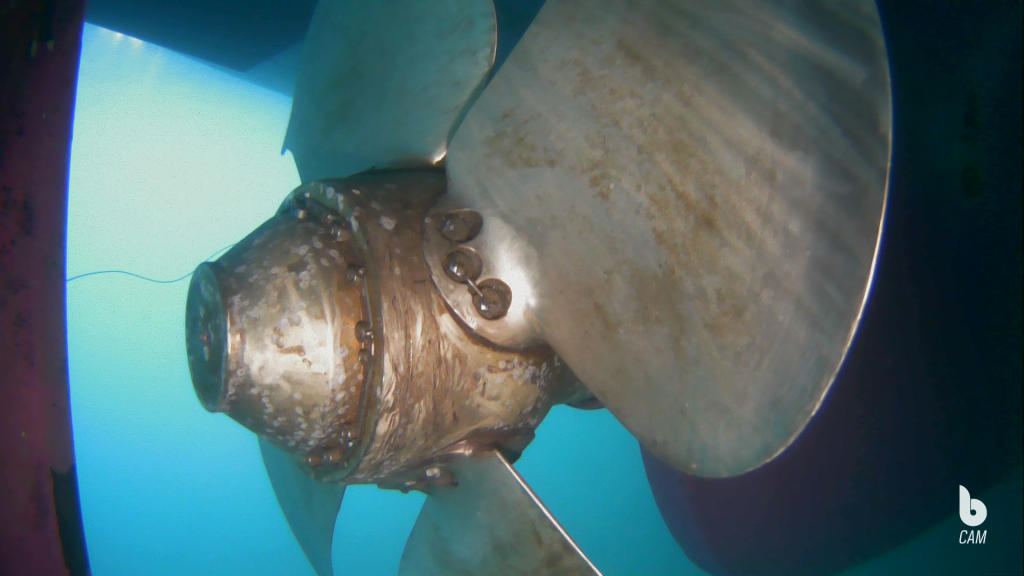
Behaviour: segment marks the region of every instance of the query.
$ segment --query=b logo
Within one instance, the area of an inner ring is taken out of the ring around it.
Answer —
[[[970,493],[964,486],[959,485],[959,513],[961,521],[966,525],[972,527],[978,526],[984,522],[987,516],[987,509],[984,503],[978,499],[972,499]]]

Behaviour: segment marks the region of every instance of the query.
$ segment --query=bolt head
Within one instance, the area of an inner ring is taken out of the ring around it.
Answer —
[[[457,210],[449,213],[445,215],[441,224],[440,231],[442,235],[453,242],[462,243],[471,240],[477,236],[482,228],[483,222],[482,216],[477,212],[470,210]]]
[[[512,299],[511,289],[503,281],[496,279],[486,279],[478,285],[478,293],[473,294],[473,303],[479,315],[487,320],[495,320],[504,317],[508,312]]]

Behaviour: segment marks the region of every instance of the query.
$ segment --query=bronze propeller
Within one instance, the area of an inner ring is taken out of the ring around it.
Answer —
[[[287,196],[278,212],[219,260],[199,266],[192,280],[187,307],[187,347],[193,383],[205,408],[225,412],[257,433],[270,479],[293,532],[318,574],[332,574],[330,541],[346,484],[370,484],[429,495],[404,552],[399,574],[600,574],[512,467],[552,405],[606,406],[647,449],[678,470],[706,477],[733,476],[760,466],[785,450],[813,416],[839,370],[867,299],[885,213],[891,126],[889,74],[878,12],[871,0],[786,2],[779,0],[642,0],[628,3],[547,0],[505,61],[496,61],[502,22],[490,0],[366,3],[321,0],[309,28],[285,146],[293,152],[303,184]]]

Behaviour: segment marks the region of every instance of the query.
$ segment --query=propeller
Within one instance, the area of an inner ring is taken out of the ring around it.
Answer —
[[[266,468],[295,536],[319,574],[329,574],[332,522],[348,482],[427,492],[428,498],[402,559],[401,574],[598,573],[511,466],[552,404],[605,405],[652,453],[678,470],[709,477],[737,476],[783,452],[814,415],[842,362],[866,301],[884,219],[891,125],[888,67],[878,14],[872,1],[711,0],[610,2],[547,0],[524,33],[498,30],[511,3],[471,1],[355,3],[321,0],[309,30],[286,139],[304,181],[271,221],[197,276],[189,295],[190,367],[204,406],[228,412],[261,435]],[[325,358],[322,376],[303,377],[301,389],[272,367],[276,345],[290,370]],[[276,287],[268,295],[237,287],[256,268]],[[246,347],[260,345],[263,357],[247,358]],[[294,239],[288,250],[271,238]],[[313,391],[327,404],[308,404]],[[273,416],[284,405],[290,420]]]
[[[439,486],[432,488],[410,536],[400,564],[399,576],[427,576],[441,574],[449,576],[470,576],[482,574],[555,574],[567,576],[601,576],[598,571],[561,527],[507,460],[498,452],[490,452],[479,457],[462,460],[455,467],[455,474],[462,479],[457,486]]]
[[[493,62],[497,43],[497,27],[493,5],[487,0],[443,0],[427,3],[404,0],[381,2],[348,2],[335,0],[319,2],[308,29],[294,94],[292,111],[285,139],[285,147],[292,151],[302,182],[348,175],[371,168],[423,166],[436,163],[445,158],[449,136],[467,103],[480,91]]]
[[[511,228],[514,241],[495,241],[493,258],[516,262],[501,273],[526,280],[530,291],[518,313],[530,338],[548,342],[595,394],[653,454],[678,469],[701,476],[729,476],[751,470],[790,444],[816,410],[844,357],[864,304],[882,227],[888,169],[891,121],[887,60],[874,3],[709,1],[605,3],[564,0],[547,3],[502,69],[470,111],[449,147],[449,206],[471,207],[501,225],[486,224],[477,245],[489,245],[488,231]]]
[[[317,482],[296,463],[293,456],[261,437],[259,443],[263,460],[273,488],[291,529],[309,561],[318,574],[330,576],[333,572],[331,553],[334,528],[345,490],[345,485]]]

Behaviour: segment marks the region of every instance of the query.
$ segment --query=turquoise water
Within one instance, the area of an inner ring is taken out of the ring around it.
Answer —
[[[155,284],[121,274],[103,274],[76,279],[68,286],[68,338],[73,420],[83,518],[93,573],[102,576],[177,575],[313,575],[279,510],[262,465],[255,437],[226,416],[206,413],[194,395],[185,359],[183,318],[187,283]],[[242,238],[274,212],[284,195],[300,182],[289,154],[280,155],[291,99],[181,55],[89,25],[85,27],[74,130],[68,228],[68,276],[117,268],[163,281],[181,277],[210,255]],[[609,575],[704,574],[683,555],[663,524],[650,494],[636,441],[606,411],[584,412],[559,407],[548,418],[516,467],[598,567]],[[336,529],[334,556],[338,575],[393,575],[423,498],[358,485],[347,492]],[[954,555],[959,528],[953,485],[947,518],[908,542],[848,572],[854,574],[975,573],[1001,557],[979,549],[977,556]],[[1003,483],[978,496],[988,503],[992,522],[1019,522],[1020,469]],[[989,551],[1003,553],[1016,547],[993,530]]]
[[[187,281],[161,286],[117,273],[75,279],[68,287],[68,335],[73,421],[84,524],[93,573],[101,576],[176,575],[313,575],[279,510],[262,465],[255,436],[225,416],[206,413],[194,395],[186,362],[183,325]],[[291,99],[170,51],[87,24],[84,35],[74,130],[68,224],[68,277],[97,270],[122,269],[159,280],[180,277],[212,253],[242,238],[269,216],[299,180],[290,156],[280,154]],[[702,574],[679,549],[664,526],[648,488],[637,443],[606,411],[586,412],[559,407],[548,418],[516,467],[597,566],[608,574]],[[336,530],[334,556],[339,575],[395,575],[404,544],[424,498],[360,486],[347,491]]]

